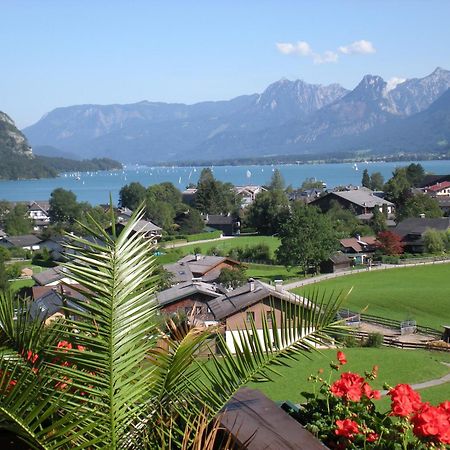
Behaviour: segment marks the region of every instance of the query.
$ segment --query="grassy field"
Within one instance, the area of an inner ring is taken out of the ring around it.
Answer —
[[[331,291],[345,291],[354,287],[344,306],[354,310],[360,310],[368,306],[366,313],[398,320],[404,320],[410,318],[416,320],[418,324],[442,330],[442,325],[450,323],[450,264],[441,264],[376,271],[356,274],[325,281],[315,285],[293,290],[297,293],[306,293],[312,289]]]
[[[273,281],[279,279],[284,281],[289,280],[291,281],[303,278],[303,272],[297,269],[293,268],[289,270],[284,266],[276,265],[252,264],[247,264],[247,268],[246,273],[248,277],[252,277],[256,279],[260,279],[267,282]]]
[[[363,375],[366,370],[370,371],[375,364],[379,366],[378,378],[370,384],[380,390],[385,382],[393,386],[399,383],[416,383],[441,377],[447,374],[450,369],[440,362],[450,362],[450,354],[442,352],[430,352],[418,350],[405,350],[389,348],[350,348],[345,350],[348,362],[343,370],[357,372]],[[325,350],[322,355],[318,354],[312,354],[312,359],[302,358],[292,363],[290,368],[282,367],[276,368],[283,376],[275,377],[274,381],[263,383],[250,383],[249,387],[259,389],[275,401],[288,400],[297,403],[303,401],[302,391],[313,392],[314,384],[306,380],[312,374],[316,374],[320,368],[324,369],[323,377],[328,377],[329,371],[329,363],[335,359],[336,350]],[[426,395],[435,402],[450,399],[450,383],[446,383],[439,388],[428,389],[424,391],[424,397]],[[333,371],[333,380],[340,376],[339,372]]]
[[[202,254],[206,254],[209,249],[213,248],[217,248],[226,253],[229,250],[234,247],[239,247],[254,246],[260,244],[265,244],[269,246],[273,257],[275,251],[278,247],[280,242],[278,238],[269,236],[243,236],[233,238],[204,243],[196,243],[172,249],[163,249],[164,254],[158,257],[158,261],[163,264],[174,262],[186,255],[194,253],[194,249],[199,248]]]

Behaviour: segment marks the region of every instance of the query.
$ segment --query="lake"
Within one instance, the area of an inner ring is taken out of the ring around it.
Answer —
[[[45,200],[49,198],[52,191],[58,187],[73,191],[79,201],[87,201],[94,205],[109,202],[109,193],[117,203],[119,192],[122,186],[134,181],[139,182],[145,186],[166,181],[170,181],[182,191],[190,183],[196,183],[201,172],[202,167],[128,167],[120,171],[71,174],[63,174],[56,178],[50,179],[10,181],[0,181],[0,199],[12,201]],[[281,172],[288,186],[290,184],[295,188],[300,186],[303,180],[312,177],[326,182],[328,187],[351,184],[356,185],[360,184],[363,170],[367,168],[370,174],[379,170],[386,180],[391,177],[392,172],[396,167],[408,165],[409,162],[372,162],[360,163],[356,166],[352,163],[326,164],[300,164],[265,166],[216,166],[212,168],[215,177],[222,181],[230,182],[235,185],[256,184],[264,184],[270,181],[273,172],[277,167]],[[440,160],[438,161],[420,161],[427,172],[439,174],[450,174],[450,160]]]

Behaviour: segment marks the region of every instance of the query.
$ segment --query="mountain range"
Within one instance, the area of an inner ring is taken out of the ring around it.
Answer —
[[[375,155],[397,152],[447,152],[450,148],[450,71],[438,68],[426,77],[409,79],[393,86],[378,76],[366,75],[351,92],[338,84],[325,86],[283,79],[270,85],[260,94],[244,95],[228,101],[204,102],[191,105],[160,103],[144,101],[125,105],[83,105],[58,108],[48,113],[35,124],[22,130],[34,147],[50,146],[82,158],[107,156],[121,161],[134,163],[214,160],[271,155],[300,155],[363,150]]]

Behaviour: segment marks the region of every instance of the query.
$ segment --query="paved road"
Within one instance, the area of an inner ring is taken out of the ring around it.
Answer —
[[[350,270],[337,273],[328,274],[324,274],[309,278],[285,284],[283,285],[284,289],[289,290],[299,287],[316,283],[329,279],[333,279],[339,277],[355,274],[357,273],[368,272],[367,267],[362,269]],[[433,261],[418,263],[410,263],[398,265],[387,264],[383,264],[371,267],[371,271],[394,269],[397,269],[405,267],[410,267],[426,265],[450,263],[450,260],[443,261]]]

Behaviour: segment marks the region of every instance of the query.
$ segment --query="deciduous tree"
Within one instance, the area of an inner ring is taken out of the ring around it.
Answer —
[[[6,215],[4,221],[4,227],[7,234],[14,236],[28,234],[32,231],[32,220],[28,216],[27,209],[26,205],[22,204],[16,204]]]
[[[398,255],[403,253],[404,247],[400,236],[390,231],[382,231],[377,234],[378,247],[384,254],[389,255]]]
[[[80,208],[77,202],[76,195],[71,191],[66,190],[62,188],[56,188],[51,194],[49,202],[50,204],[49,213],[50,219],[52,223],[66,223],[73,224],[80,216]]]
[[[124,186],[123,186],[119,192],[119,206],[128,208],[133,211],[139,207],[144,201],[146,197],[146,190],[144,186],[138,182],[133,182],[129,184]]]

